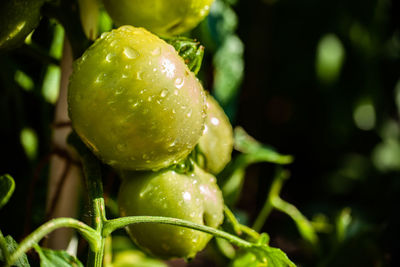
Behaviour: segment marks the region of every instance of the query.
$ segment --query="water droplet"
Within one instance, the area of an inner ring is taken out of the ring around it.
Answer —
[[[149,102],[151,102],[153,98],[151,97],[153,96],[149,96],[147,100]]]
[[[175,114],[176,113],[175,109],[172,109],[172,113]]]
[[[81,61],[85,61],[87,58],[87,54],[83,54],[81,58]]]
[[[103,73],[99,74],[96,78],[95,83],[101,83],[107,75],[106,73]]]
[[[115,95],[119,95],[123,93],[124,89],[123,87],[120,87],[115,90]]]
[[[108,32],[105,32],[101,34],[100,38],[102,39],[106,38],[109,34]]]
[[[106,55],[106,58],[105,58],[107,62],[112,62],[112,61],[115,56],[115,54],[114,53],[110,53]]]
[[[138,80],[142,80],[142,72],[140,71],[139,70],[136,74],[137,81]]]
[[[160,96],[163,98],[167,96],[168,92],[168,90],[164,89],[163,91],[162,89]]]
[[[123,51],[124,55],[129,59],[134,59],[138,57],[139,56],[139,52],[136,50],[130,47],[125,47]]]
[[[110,44],[111,47],[113,47],[117,45],[118,41],[117,40],[113,40]]]
[[[174,90],[174,95],[178,95],[178,90]]]
[[[118,143],[117,148],[119,151],[124,151],[126,148],[127,147],[126,144],[119,144]]]
[[[125,74],[122,74],[121,78],[125,79],[129,77]]]
[[[211,123],[216,126],[219,125],[219,119],[215,117],[214,117],[212,118],[211,119]]]
[[[150,158],[149,157],[145,152],[142,156],[142,159],[146,160]]]
[[[178,78],[175,80],[175,84],[176,88],[180,89],[181,88],[182,88],[184,84],[184,80],[180,78]]]
[[[158,47],[157,48],[153,50],[151,54],[155,56],[162,54],[161,53],[161,49],[162,48]]]
[[[188,113],[186,115],[188,118],[191,117],[192,113],[192,109],[190,109]]]
[[[134,103],[130,106],[134,109],[140,104],[137,102]]]
[[[184,192],[183,195],[184,200],[189,201],[191,200],[191,194],[188,192]]]

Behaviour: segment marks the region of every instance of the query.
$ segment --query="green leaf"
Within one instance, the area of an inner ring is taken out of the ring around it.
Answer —
[[[296,266],[287,256],[283,251],[277,248],[273,248],[266,245],[262,245],[264,246],[252,249],[243,251],[238,256],[231,264],[232,267],[265,267],[292,267]]]
[[[296,266],[287,256],[283,251],[277,248],[273,248],[268,246],[264,246],[264,254],[267,260],[267,265],[265,266],[272,267],[279,267]]]
[[[290,155],[283,155],[277,152],[271,147],[262,144],[246,133],[244,129],[240,127],[236,127],[234,130],[234,145],[235,149],[243,153],[230,162],[218,177],[219,184],[223,193],[225,202],[227,205],[231,205],[236,201],[240,194],[245,176],[245,171],[248,166],[255,163],[266,162],[277,164],[288,164],[293,161],[293,157]]]
[[[54,250],[42,248],[37,245],[33,246],[39,255],[40,259],[40,266],[43,267],[69,267],[74,266],[83,267],[83,264],[75,257],[62,250]]]
[[[7,236],[2,240],[0,240],[0,242],[4,242],[9,255],[13,253],[16,249],[18,245],[18,244],[11,236]],[[13,263],[13,266],[22,267],[29,267],[30,265],[27,258],[26,254],[24,254],[20,257],[19,257],[17,261]],[[0,248],[0,261],[5,261],[5,257],[4,253]],[[2,238],[2,234],[0,237],[1,238]]]
[[[0,208],[2,208],[8,201],[12,195],[14,191],[15,187],[15,183],[13,179],[10,175],[6,174],[1,176],[0,177]]]
[[[238,94],[238,90],[242,81],[244,74],[244,45],[237,35],[231,35],[225,40],[214,56],[213,62],[215,67],[214,86],[214,93],[216,98],[224,108],[230,104]]]
[[[250,164],[254,162],[260,162],[260,161],[273,163],[280,164],[289,164],[293,162],[293,157],[289,155],[283,155],[275,151],[272,147],[262,144],[249,135],[242,127],[236,127],[234,130],[234,145],[235,149],[243,153],[248,154],[253,156],[248,159]]]
[[[200,43],[195,40],[185,37],[173,37],[163,39],[168,43],[173,46],[180,56],[182,57],[189,68],[193,73],[197,74],[200,70],[204,53],[204,47],[200,45]]]

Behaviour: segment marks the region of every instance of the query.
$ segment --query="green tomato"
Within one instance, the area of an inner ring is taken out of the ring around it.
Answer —
[[[74,129],[88,147],[104,162],[118,169],[137,170],[160,169],[176,163],[186,157],[196,145],[203,131],[205,116],[205,94],[199,81],[189,70],[182,59],[170,45],[144,29],[124,26],[104,34],[75,62],[74,71],[70,79],[68,98],[70,118]]]
[[[44,0],[0,0],[0,49],[9,49],[14,48],[23,43],[26,37],[31,33],[34,28],[36,28],[40,20],[40,9],[44,2]]]
[[[214,0],[172,0],[168,1],[162,0],[103,0],[106,9],[113,20],[116,24],[121,25],[127,24],[131,25],[144,27],[153,32],[160,35],[165,36],[177,35],[188,31],[192,29],[208,15],[211,5]]]
[[[164,216],[182,219],[216,228],[223,222],[223,201],[222,194],[217,185],[215,177],[195,166],[193,173],[189,175],[180,174],[172,170],[163,170],[159,172],[126,172],[122,174],[123,180],[118,197],[121,216]],[[151,223],[130,225],[127,230],[132,239],[142,248],[154,255],[163,258],[183,257],[192,258],[205,247],[212,236],[202,232],[182,227]]]
[[[206,100],[207,110],[207,117],[203,134],[199,141],[198,147],[205,160],[205,169],[214,174],[218,174],[230,161],[233,148],[233,134],[232,127],[227,116],[225,114],[223,110],[215,99],[210,95],[208,95]]]

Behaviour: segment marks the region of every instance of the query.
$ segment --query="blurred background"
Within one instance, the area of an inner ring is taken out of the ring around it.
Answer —
[[[320,223],[318,248],[313,248],[302,239],[293,221],[285,214],[273,210],[262,229],[271,236],[271,245],[282,249],[298,266],[399,266],[398,246],[400,219],[398,208],[400,192],[400,2],[396,0],[332,1],[307,0],[303,1],[277,0],[216,0],[208,17],[188,36],[198,39],[205,47],[205,56],[199,77],[224,108],[234,126],[240,125],[254,138],[277,149],[281,153],[294,155],[294,162],[286,167],[292,175],[282,189],[281,197],[294,205],[315,224]],[[59,65],[65,33],[62,27],[54,20],[44,16],[38,27],[22,47],[0,54],[0,174],[9,173],[16,179],[16,191],[9,204],[0,211],[0,228],[18,240],[44,222],[49,168],[47,163],[50,152],[55,150],[51,140],[52,133],[57,125],[53,124],[61,74]],[[263,205],[276,168],[271,164],[261,163],[250,166],[247,170],[242,192],[234,210],[243,223],[252,223]],[[103,10],[101,14],[100,30],[111,26],[111,22]],[[117,178],[107,187],[112,200],[119,184]],[[188,265],[199,266],[204,263],[195,261]],[[223,266],[227,262],[222,260],[214,264]]]

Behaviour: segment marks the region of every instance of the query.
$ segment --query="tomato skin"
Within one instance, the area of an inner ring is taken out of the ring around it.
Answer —
[[[207,111],[206,110],[207,116],[204,129],[203,134],[199,141],[198,147],[205,159],[205,169],[211,173],[217,175],[230,161],[233,148],[233,130],[228,118],[216,100],[211,95],[207,95],[206,101]]]
[[[126,172],[122,173],[123,180],[118,197],[121,216],[164,216],[182,219],[216,228],[223,222],[223,201],[222,194],[217,185],[215,177],[196,166],[192,175],[180,174],[172,170],[163,170],[159,172]],[[191,258],[204,248],[212,236],[202,232],[181,227],[161,224],[137,224],[127,227],[128,235],[141,247],[157,257],[166,258],[182,257]]]
[[[201,84],[172,47],[156,36],[144,29],[130,26],[124,26],[103,35],[74,63],[74,71],[70,79],[68,96],[69,114],[74,129],[88,147],[104,162],[117,169],[136,170],[160,169],[180,161],[188,155],[197,143],[203,131],[205,116],[205,94]]]
[[[22,44],[27,36],[36,28],[39,23],[41,15],[40,9],[44,2],[44,0],[0,0],[0,50],[5,50],[14,48]]]
[[[194,28],[202,20],[209,14],[210,7],[214,0],[172,0],[168,1],[162,0],[103,0],[104,6],[113,20],[118,25],[130,24],[129,25],[144,27],[157,34],[163,36],[169,36],[181,34]]]

